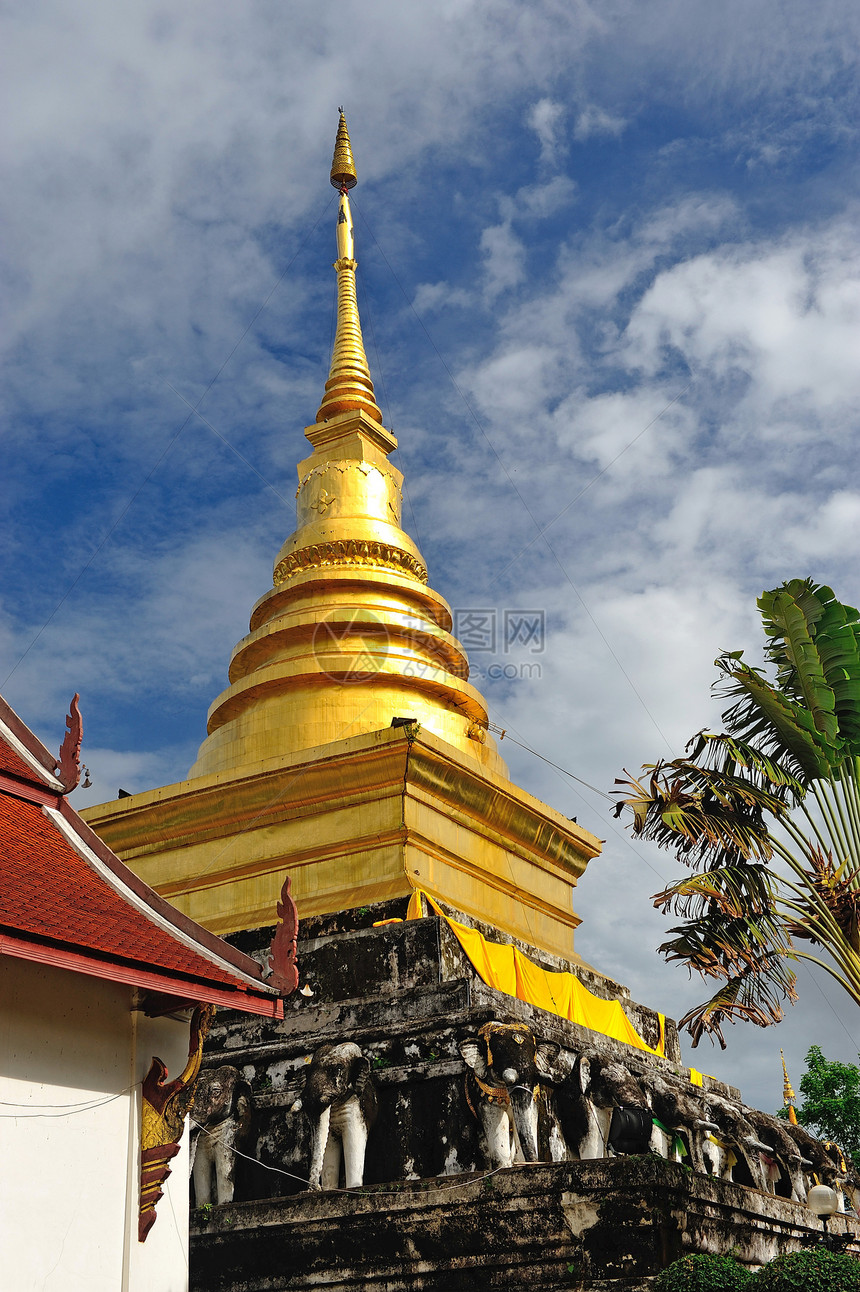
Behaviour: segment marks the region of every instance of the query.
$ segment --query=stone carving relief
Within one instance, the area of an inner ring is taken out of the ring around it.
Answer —
[[[562,1084],[558,1093],[559,1114],[564,1135],[575,1156],[581,1159],[598,1159],[608,1155],[614,1113],[618,1109],[636,1110],[628,1119],[630,1124],[623,1140],[618,1140],[620,1152],[646,1151],[650,1141],[652,1125],[651,1114],[644,1090],[624,1065],[595,1054],[582,1053],[578,1056],[569,1075]],[[620,1147],[628,1143],[634,1144],[634,1148]],[[616,1128],[620,1119],[616,1118]]]
[[[805,1203],[807,1195],[807,1187],[801,1151],[789,1132],[789,1124],[771,1115],[755,1110],[749,1110],[749,1119],[758,1138],[767,1147],[761,1153],[766,1189],[775,1195],[790,1197],[794,1202]]]
[[[460,1042],[459,1049],[469,1069],[466,1075],[466,1096],[469,1106],[479,1122],[481,1147],[485,1161],[490,1168],[511,1166],[515,1161],[540,1161],[538,1142],[538,1103],[540,1082],[551,1078],[551,1066],[560,1048],[553,1042],[538,1042],[528,1025],[518,1023],[489,1022],[479,1029],[478,1034]]]
[[[194,1121],[198,1124],[191,1136],[190,1161],[196,1207],[211,1203],[213,1174],[215,1178],[215,1200],[218,1204],[233,1202],[236,1152],[248,1138],[253,1112],[253,1101],[249,1084],[234,1066],[225,1065],[202,1072],[198,1081],[194,1105]]]
[[[268,1067],[255,1117],[258,1139],[250,1154],[308,1180],[312,1190],[362,1187],[367,1170],[373,1180],[416,1179],[483,1168],[492,1171],[520,1163],[601,1159],[627,1153],[653,1153],[697,1172],[802,1204],[814,1176],[850,1197],[858,1185],[837,1155],[800,1128],[747,1107],[715,1083],[696,1086],[669,1064],[637,1052],[620,1061],[619,1046],[594,1044],[580,1051],[543,1039],[526,1023],[495,1019],[464,1037],[454,1023],[437,1031],[375,1038],[367,1050],[350,1041],[321,1045],[304,1066],[299,1055]],[[247,1125],[250,1104],[237,1098],[233,1088],[249,1093],[237,1070],[225,1067],[202,1078],[194,1117],[216,1133],[212,1142],[196,1137],[193,1175],[198,1204],[215,1195],[220,1203],[232,1197],[231,1154]],[[286,920],[289,949],[294,929]],[[288,1114],[301,1112],[298,1125]]]
[[[731,1103],[724,1099],[711,1096],[708,1101],[708,1115],[718,1128],[713,1134],[713,1141],[717,1147],[719,1155],[716,1169],[712,1173],[727,1181],[744,1184],[765,1191],[767,1187],[765,1167],[760,1154],[768,1149],[758,1138],[752,1125],[739,1106]]]
[[[855,1210],[860,1210],[860,1176],[849,1166],[839,1148],[835,1145],[817,1140],[802,1127],[788,1123],[781,1124],[801,1155],[801,1164],[806,1192],[816,1183],[824,1184],[834,1189],[841,1198],[840,1210],[844,1210],[846,1194]]]
[[[293,1104],[293,1111],[303,1109],[311,1124],[311,1159],[309,1173],[309,1188],[313,1190],[338,1189],[343,1162],[344,1188],[359,1188],[363,1183],[365,1158],[368,1135],[377,1114],[377,1100],[371,1077],[370,1063],[355,1043],[322,1045],[313,1056],[301,1098]]]
[[[671,1085],[658,1074],[654,1074],[648,1083],[647,1093],[654,1120],[651,1142],[652,1150],[670,1160],[681,1161],[686,1159],[693,1170],[707,1174],[717,1174],[708,1168],[708,1162],[712,1160],[707,1148],[713,1135],[720,1128],[708,1118],[703,1098],[691,1086],[686,1090],[677,1085]]]

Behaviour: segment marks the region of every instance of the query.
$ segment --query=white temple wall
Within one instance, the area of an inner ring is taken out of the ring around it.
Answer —
[[[137,1242],[139,1167],[140,1084],[154,1053],[165,1059],[171,1078],[181,1071],[187,1055],[189,1024],[168,1019],[148,1020],[131,1010],[132,987],[3,955],[0,959],[0,1272],[0,1284],[18,1292],[185,1292],[187,1285],[188,1170],[186,1134],[146,1244]]]

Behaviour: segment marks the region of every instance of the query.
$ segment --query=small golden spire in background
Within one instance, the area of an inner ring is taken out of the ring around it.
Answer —
[[[797,1125],[797,1119],[794,1104],[796,1096],[789,1079],[783,1051],[781,1048],[782,1065],[784,1078],[783,1101],[783,1106],[788,1109],[788,1117],[791,1124]]]
[[[357,175],[353,158],[348,130],[342,106],[341,107],[332,165],[330,179],[333,186],[339,190],[353,188],[357,182]]]
[[[337,259],[334,265],[338,278],[337,325],[329,375],[325,385],[325,396],[315,418],[318,424],[342,413],[360,409],[378,423],[382,424],[382,416],[375,399],[374,389],[364,348],[356,294],[353,223],[348,192],[358,182],[345,117],[341,107],[331,173],[331,184],[341,192],[336,229]]]

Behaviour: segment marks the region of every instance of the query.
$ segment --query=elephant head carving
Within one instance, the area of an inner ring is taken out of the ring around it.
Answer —
[[[570,1148],[581,1159],[603,1158],[610,1147],[614,1112],[621,1109],[628,1109],[627,1126],[620,1125],[620,1118],[615,1119],[617,1136],[614,1140],[615,1152],[646,1151],[651,1133],[651,1115],[644,1090],[623,1064],[598,1054],[581,1053],[578,1057],[570,1073],[558,1091],[558,1104],[563,1132]]]
[[[647,1092],[654,1119],[652,1147],[657,1153],[672,1160],[681,1160],[689,1154],[689,1165],[697,1172],[719,1175],[722,1159],[719,1155],[717,1141],[712,1138],[719,1128],[709,1117],[702,1092],[688,1083],[665,1079],[661,1074],[654,1074],[647,1082]]]
[[[770,1192],[789,1197],[796,1202],[806,1202],[807,1190],[803,1167],[803,1155],[795,1141],[789,1133],[789,1124],[771,1115],[750,1109],[748,1115],[755,1132],[765,1147],[761,1152],[764,1171],[765,1185]]]
[[[849,1194],[856,1209],[859,1200],[857,1175],[848,1165],[843,1155],[836,1145],[817,1140],[802,1127],[786,1122],[780,1125],[791,1139],[801,1156],[800,1163],[807,1191],[814,1183],[819,1182],[833,1188],[843,1200],[840,1210],[844,1208],[844,1194]]]
[[[191,1141],[191,1165],[196,1205],[201,1206],[210,1202],[212,1197],[212,1177],[214,1171],[216,1186],[216,1199],[219,1204],[233,1201],[236,1158],[235,1152],[248,1136],[252,1119],[253,1103],[250,1087],[238,1069],[228,1064],[217,1068],[204,1070],[198,1081],[192,1115],[197,1125]]]
[[[311,1124],[311,1159],[308,1186],[313,1190],[338,1188],[343,1157],[345,1188],[357,1188],[363,1184],[365,1155],[368,1135],[377,1113],[377,1101],[372,1081],[370,1061],[353,1042],[323,1045],[314,1054],[308,1071],[303,1095],[293,1106],[294,1111],[302,1107]]]
[[[476,1034],[459,1042],[460,1052],[469,1070],[466,1076],[466,1098],[480,1125],[482,1149],[487,1163],[493,1167],[512,1165],[518,1158],[532,1162],[539,1160],[537,1099],[540,1081],[552,1078],[551,1066],[560,1048],[553,1042],[538,1041],[527,1024],[491,1021],[483,1025]]]

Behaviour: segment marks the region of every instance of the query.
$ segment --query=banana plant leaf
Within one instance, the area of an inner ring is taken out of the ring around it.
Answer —
[[[699,732],[687,744],[685,756],[644,765],[642,778],[619,778],[616,815],[630,809],[634,834],[675,852],[688,873],[654,897],[656,907],[683,919],[660,948],[665,957],[722,984],[713,996],[681,1019],[696,1044],[707,1034],[724,1046],[723,1023],[744,1020],[766,1027],[781,1020],[783,1003],[796,1000],[793,960],[811,959],[838,980],[856,1003],[860,1004],[860,614],[837,600],[830,588],[797,578],[761,595],[758,602],[765,636],[765,671],[747,665],[740,650],[720,654],[715,692],[731,702],[723,714],[724,732]],[[797,946],[794,939],[825,949],[833,959],[825,963]]]

